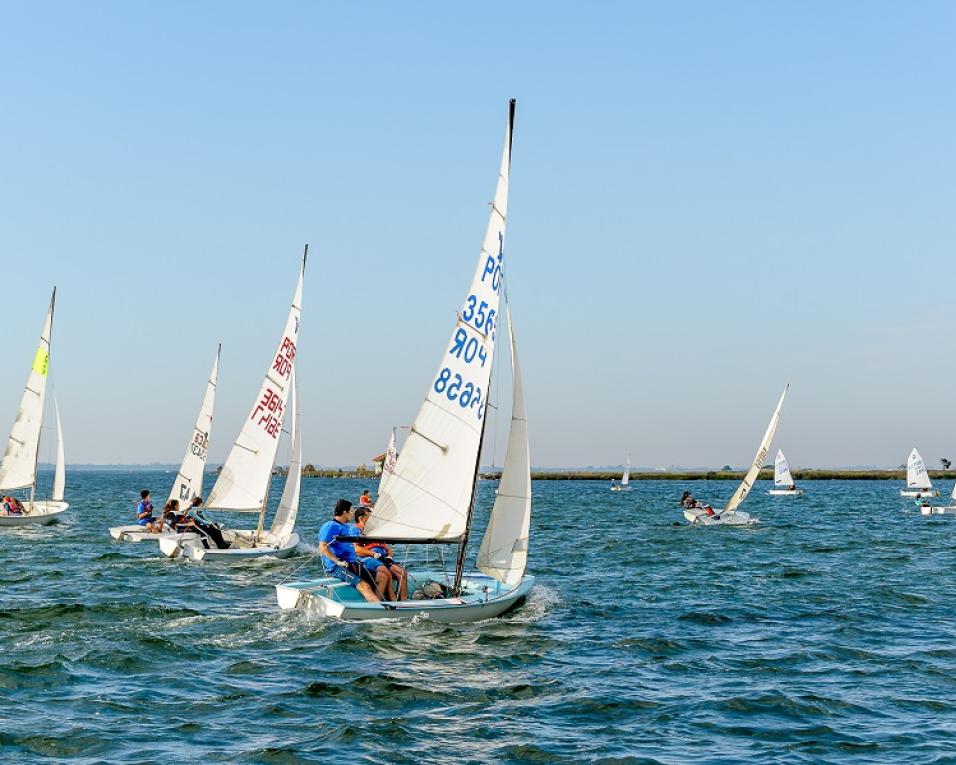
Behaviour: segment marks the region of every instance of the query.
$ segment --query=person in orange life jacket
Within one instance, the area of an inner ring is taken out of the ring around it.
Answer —
[[[365,489],[363,492],[359,500],[359,507],[372,507],[373,505],[369,490]]]
[[[339,579],[356,588],[366,601],[373,602],[381,601],[374,590],[377,584],[372,574],[361,565],[355,552],[354,543],[337,541],[339,536],[352,536],[352,530],[349,524],[349,517],[352,506],[348,500],[339,499],[334,507],[332,519],[324,523],[318,535],[319,551],[323,559],[323,565],[327,574]]]
[[[393,600],[407,600],[408,596],[407,575],[403,567],[393,561],[391,547],[386,543],[378,541],[371,541],[364,545],[356,543],[355,550],[363,565],[375,574],[377,581],[381,581],[381,571],[387,573],[386,590],[386,599]],[[353,526],[356,535],[364,535],[364,528],[372,512],[366,508],[360,507],[354,511],[354,519]],[[396,586],[393,594],[393,582]]]

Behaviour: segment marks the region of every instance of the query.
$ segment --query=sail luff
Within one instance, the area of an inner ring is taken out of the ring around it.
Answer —
[[[35,485],[38,453],[50,359],[51,336],[56,292],[54,288],[37,347],[15,420],[11,428],[6,447],[0,462],[0,490],[12,490]]]
[[[293,372],[291,383],[290,403],[292,415],[291,452],[289,465],[284,487],[270,532],[273,536],[282,538],[292,533],[296,522],[300,499],[301,478],[302,470],[302,456],[300,414],[297,390],[297,375]]]
[[[531,504],[530,455],[527,416],[524,399],[522,379],[513,329],[509,311],[508,320],[512,367],[513,398],[511,424],[507,449],[498,490],[477,558],[477,568],[507,586],[517,586],[521,581],[526,567],[530,528]]]
[[[367,529],[370,535],[425,539],[444,538],[454,543],[466,535],[485,416],[488,387],[494,356],[502,274],[504,265],[504,240],[507,212],[510,158],[514,107],[511,102],[495,195],[473,278],[444,353],[391,476],[383,487]]]
[[[51,496],[52,501],[63,501],[65,494],[65,450],[60,417],[56,396],[54,391],[54,408],[56,428],[56,459],[53,486]]]
[[[783,402],[789,388],[789,384],[787,384],[778,402],[750,468],[728,504],[725,511],[732,514],[749,493],[764,463],[778,423]]]
[[[221,351],[221,343],[217,351],[194,427],[180,467],[171,489],[168,500],[177,500],[182,508],[187,507],[194,497],[202,495],[202,491],[214,410]]]
[[[250,416],[246,419],[230,451],[205,505],[210,508],[235,511],[260,512],[265,504],[280,433],[285,418],[291,379],[297,347],[304,275],[308,250],[306,246],[294,295],[283,334],[252,407]]]

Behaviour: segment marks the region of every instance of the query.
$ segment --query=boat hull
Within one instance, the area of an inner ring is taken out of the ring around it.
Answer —
[[[956,506],[925,506],[920,508],[921,514],[926,516],[933,515],[956,515]]]
[[[184,535],[176,532],[148,532],[145,527],[134,524],[125,526],[115,527],[109,528],[109,534],[116,541],[136,543],[144,541],[159,541],[162,539],[176,539],[198,537],[198,535],[188,534]]]
[[[233,543],[233,547],[222,549],[212,547],[207,549],[198,535],[186,536],[178,535],[174,538],[159,540],[161,551],[168,557],[182,557],[195,561],[213,560],[224,561],[238,561],[264,557],[287,558],[295,552],[300,540],[299,534],[295,532],[281,539],[275,539],[269,534],[264,535],[262,541],[254,546],[234,543],[244,537],[251,538],[255,532],[250,530],[229,530],[224,532],[224,537]]]
[[[917,489],[904,489],[900,490],[900,496],[903,497],[919,498],[928,497],[940,497],[940,490],[930,488],[925,490]]]
[[[772,489],[768,491],[768,495],[779,496],[798,496],[804,493],[802,489]]]
[[[747,513],[742,511],[738,511],[731,513],[724,513],[718,512],[712,516],[708,515],[703,509],[695,508],[693,509],[685,509],[683,513],[686,520],[695,525],[710,526],[735,526],[750,525],[759,521]]]
[[[279,607],[284,610],[302,610],[322,617],[351,621],[391,619],[392,620],[422,618],[441,623],[463,623],[480,621],[498,617],[523,604],[534,586],[534,577],[526,574],[518,586],[510,591],[491,577],[480,574],[463,577],[464,590],[462,597],[431,600],[410,600],[393,603],[372,603],[364,601],[354,588],[332,577],[277,585],[276,591]],[[423,582],[426,578],[444,579],[444,574],[437,572],[417,573],[416,578]]]
[[[627,492],[631,491],[631,485],[615,485],[610,487],[610,490],[616,492]]]
[[[0,527],[12,527],[38,525],[47,525],[56,523],[60,520],[60,516],[69,508],[69,504],[61,501],[45,500],[40,500],[32,502],[24,502],[25,513],[21,515],[0,515]]]

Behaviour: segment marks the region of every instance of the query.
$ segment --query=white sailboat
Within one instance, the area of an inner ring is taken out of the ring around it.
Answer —
[[[50,500],[36,499],[37,468],[46,388],[49,371],[52,327],[56,292],[55,287],[52,296],[15,421],[12,426],[5,450],[0,461],[0,493],[29,488],[29,499],[23,503],[23,514],[0,514],[0,526],[46,525],[57,521],[59,516],[70,506],[64,501],[65,479],[65,459],[59,411],[54,398],[57,439],[57,458]]]
[[[610,489],[612,491],[630,491],[631,489],[629,484],[630,470],[630,456],[628,453],[624,471],[621,480],[619,484],[612,482]]]
[[[692,523],[702,525],[745,525],[757,522],[758,519],[751,517],[748,513],[736,510],[749,493],[763,465],[779,421],[782,406],[789,387],[789,383],[781,395],[750,468],[725,509],[709,514],[706,508],[700,507],[684,509],[684,517]]]
[[[955,482],[950,496],[952,501],[950,505],[943,506],[929,505],[928,503],[920,505],[921,514],[926,515],[956,515],[956,484]]]
[[[940,496],[939,490],[933,488],[929,475],[919,451],[914,447],[907,460],[907,488],[899,490],[902,497],[914,497],[918,499],[925,497],[936,497]]]
[[[796,487],[787,462],[782,450],[778,449],[774,463],[774,488],[769,490],[767,494],[778,496],[795,496],[803,494],[803,490]]]
[[[201,496],[214,410],[216,389],[221,352],[221,344],[217,352],[207,383],[204,395],[184,457],[171,489],[169,497],[178,501],[181,512],[185,512],[194,497]],[[112,538],[119,541],[136,542],[147,540],[158,540],[163,534],[156,532],[149,532],[146,527],[134,524],[109,528],[109,532]],[[180,537],[172,532],[165,532],[165,536]]]
[[[226,548],[209,547],[209,541],[190,535],[159,539],[161,551],[169,557],[184,556],[192,560],[234,560],[268,556],[284,558],[292,554],[300,541],[295,526],[299,502],[299,485],[301,478],[301,439],[295,392],[294,361],[296,357],[305,266],[308,250],[306,245],[296,288],[283,334],[251,411],[240,432],[203,507],[208,510],[259,514],[256,529],[222,529],[223,538],[230,546]],[[264,525],[269,489],[281,430],[289,404],[292,408],[292,456],[283,494],[271,528],[266,532]]]
[[[434,578],[448,583],[449,597],[391,602],[366,602],[358,591],[333,577],[277,585],[277,601],[282,609],[304,609],[324,616],[355,620],[424,617],[441,622],[469,622],[495,617],[523,603],[535,581],[525,573],[531,512],[530,462],[523,390],[516,346],[512,335],[513,404],[508,449],[495,502],[476,562],[480,573],[465,573],[464,566],[476,495],[478,466],[486,423],[486,403],[497,337],[504,250],[514,106],[512,100],[495,197],[474,277],[451,337],[392,475],[386,480],[366,529],[365,541],[378,540],[396,544],[450,544],[458,547],[454,578],[443,572],[408,570],[411,584]]]

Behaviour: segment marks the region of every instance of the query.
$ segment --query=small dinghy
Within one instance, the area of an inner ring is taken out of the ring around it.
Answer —
[[[522,381],[511,321],[505,309],[511,343],[512,373],[512,416],[507,450],[497,493],[475,564],[481,573],[465,573],[464,566],[475,506],[479,458],[487,421],[487,396],[498,335],[501,290],[514,106],[512,100],[495,197],[473,280],[448,344],[393,471],[384,484],[362,537],[338,537],[339,542],[457,546],[455,574],[407,565],[410,589],[425,597],[389,602],[366,602],[356,589],[331,576],[277,585],[277,604],[284,610],[298,609],[344,620],[427,618],[448,623],[471,622],[499,616],[523,603],[534,586],[534,577],[525,574],[531,510],[530,460]]]
[[[220,344],[207,383],[203,400],[181,465],[171,489],[168,500],[178,500],[181,512],[185,513],[194,497],[201,496],[214,410],[216,388],[221,351]],[[136,524],[112,527],[108,531],[114,540],[128,542],[139,542],[145,540],[158,540],[163,537],[180,539],[183,535],[172,532],[150,532],[143,526]]]
[[[621,480],[619,484],[612,482],[609,490],[613,491],[623,492],[632,490],[629,484],[630,462],[630,455],[628,454],[624,471]]]
[[[774,488],[768,491],[768,495],[781,496],[797,496],[803,494],[803,490],[796,487],[790,471],[789,466],[782,450],[778,449],[775,459],[774,466]]]
[[[782,406],[789,387],[788,384],[781,395],[750,468],[725,509],[708,513],[706,507],[685,508],[683,512],[685,519],[694,524],[709,526],[746,525],[759,522],[747,513],[737,509],[748,495],[762,468],[779,421]]]
[[[956,515],[956,485],[955,483],[952,492],[950,496],[954,503],[946,506],[940,506],[932,505],[927,502],[919,503],[920,509],[922,515]]]
[[[183,556],[191,560],[216,560],[235,561],[268,556],[283,558],[292,555],[300,541],[295,525],[298,510],[301,473],[301,438],[295,391],[294,361],[296,357],[305,266],[308,250],[306,245],[296,288],[283,334],[251,411],[240,432],[203,507],[204,510],[258,514],[258,526],[254,529],[218,528],[229,547],[219,548],[210,539],[190,534],[159,539],[160,550],[169,557]],[[273,468],[288,405],[292,410],[292,454],[284,490],[271,528],[267,532],[264,525]]]
[[[933,488],[928,472],[925,467],[923,460],[918,450],[914,447],[907,460],[907,488],[899,490],[902,497],[913,497],[919,499],[925,497],[940,497],[940,492]]]
[[[0,527],[54,524],[69,506],[64,500],[65,482],[65,457],[59,411],[54,398],[57,441],[54,480],[50,500],[36,499],[36,480],[45,396],[49,370],[52,328],[56,291],[54,287],[49,307],[16,418],[11,429],[6,448],[0,463],[0,493],[29,488],[29,499],[19,503],[23,511],[11,513],[0,512]]]

